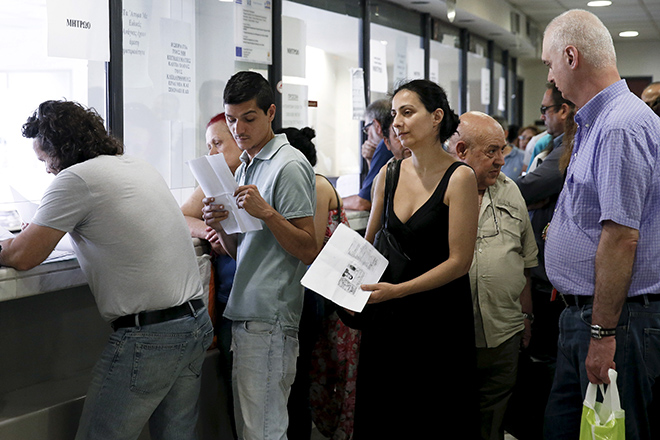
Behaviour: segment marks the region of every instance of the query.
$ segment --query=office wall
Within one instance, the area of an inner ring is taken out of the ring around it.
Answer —
[[[616,43],[615,48],[617,55],[617,64],[620,75],[624,77],[643,76],[652,76],[654,81],[660,81],[660,45],[652,42],[637,42],[632,41],[623,43]],[[523,116],[523,125],[529,125],[540,118],[539,109],[547,78],[547,67],[538,59],[520,59],[518,75],[524,79]]]

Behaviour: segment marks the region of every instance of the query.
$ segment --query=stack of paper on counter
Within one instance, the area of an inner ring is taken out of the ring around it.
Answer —
[[[343,307],[361,313],[371,293],[361,290],[360,285],[378,283],[389,262],[373,246],[355,231],[345,225],[340,224],[304,276],[301,281],[304,286]]]
[[[204,156],[187,162],[196,180],[197,180],[206,196],[215,198],[215,204],[222,204],[229,213],[229,217],[220,222],[226,234],[241,233],[262,229],[261,221],[253,217],[244,210],[238,208],[235,200],[234,193],[238,185],[233,176],[222,154]]]

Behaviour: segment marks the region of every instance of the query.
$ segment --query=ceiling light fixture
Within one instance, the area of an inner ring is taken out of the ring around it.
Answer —
[[[639,33],[638,31],[624,31],[619,33],[619,36],[625,38],[629,38],[636,37],[640,34]]]
[[[601,7],[610,6],[612,3],[612,1],[608,0],[596,0],[592,1],[587,2],[587,6],[592,7]]]
[[[447,17],[449,21],[453,23],[456,16],[456,0],[446,0],[447,8]]]

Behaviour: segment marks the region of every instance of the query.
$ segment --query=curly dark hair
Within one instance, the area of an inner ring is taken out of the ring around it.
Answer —
[[[63,100],[59,101],[50,100],[42,103],[22,127],[22,135],[26,138],[37,139],[41,150],[52,160],[51,166],[56,173],[73,165],[101,155],[123,155],[124,147],[120,141],[108,134],[102,119],[94,109],[88,109],[76,102]]]
[[[302,129],[298,129],[294,127],[288,127],[275,130],[276,135],[277,134],[285,133],[291,145],[302,152],[310,163],[312,167],[316,165],[317,161],[317,154],[315,145],[311,141],[315,136],[315,130],[309,127],[305,127]]]
[[[421,79],[417,79],[399,85],[396,90],[392,93],[392,98],[401,91],[408,90],[416,93],[428,112],[431,113],[438,109],[443,110],[444,116],[438,130],[437,137],[442,144],[453,135],[457,130],[460,121],[458,115],[450,108],[445,90],[437,84],[429,80]]]

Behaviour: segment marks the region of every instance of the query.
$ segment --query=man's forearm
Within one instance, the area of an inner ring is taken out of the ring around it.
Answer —
[[[606,328],[615,328],[629,289],[639,234],[637,230],[620,225],[610,221],[603,222],[601,235],[595,258],[595,286],[592,322]]]
[[[207,234],[206,230],[207,226],[205,222],[201,219],[185,215],[184,217],[189,228],[190,233],[192,237],[199,238],[205,238]]]
[[[12,267],[18,270],[27,270],[37,266],[43,262],[53,250],[65,233],[52,228],[36,225],[32,223],[27,226],[23,231],[14,238],[6,240],[1,243],[2,247],[0,254],[0,265]]]
[[[344,209],[354,210],[361,211],[369,211],[371,208],[371,202],[363,198],[356,194],[354,195],[343,198],[343,205]]]
[[[274,210],[267,218],[263,219],[267,226],[282,248],[305,264],[311,264],[318,254],[314,230],[313,216],[288,220]]]

